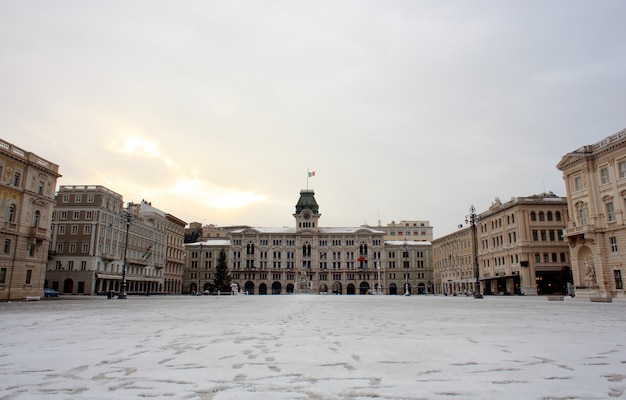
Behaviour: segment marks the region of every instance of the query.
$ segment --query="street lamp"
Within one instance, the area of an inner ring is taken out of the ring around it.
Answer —
[[[380,279],[381,261],[379,260],[377,264],[377,274],[378,282],[377,293],[375,294],[381,295],[383,294],[382,291]]]
[[[405,269],[405,291],[404,296],[410,296],[409,290],[408,273],[409,275],[410,260],[405,260],[402,262],[406,265],[404,265]],[[406,239],[404,242],[404,251],[403,258],[408,258],[409,255],[408,250],[408,245]]]
[[[127,252],[129,237],[129,230],[132,217],[131,207],[132,203],[129,202],[126,209],[124,209],[124,219],[126,223],[126,234],[125,241],[123,262],[122,275],[122,287],[120,292],[117,299],[126,299],[127,297],[126,267],[127,263]]]
[[[200,287],[201,283],[200,282],[200,278],[202,262],[202,258],[203,246],[201,242],[200,244],[200,252],[198,270],[198,278],[197,295],[200,295]]]
[[[466,215],[465,222],[467,224],[471,224],[472,230],[472,234],[473,250],[475,258],[475,265],[476,285],[474,294],[474,298],[478,299],[482,299],[483,297],[480,286],[479,273],[478,248],[477,228],[476,224],[480,222],[480,217],[476,213],[476,208],[472,205],[469,210],[471,214]]]

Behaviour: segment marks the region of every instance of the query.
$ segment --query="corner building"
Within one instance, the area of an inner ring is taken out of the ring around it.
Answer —
[[[351,294],[388,293],[382,262],[385,232],[366,227],[344,228],[323,228],[319,226],[320,214],[313,190],[302,190],[293,215],[295,219],[295,228],[244,228],[231,231],[230,254],[228,258],[232,282],[239,285],[240,290],[253,294],[317,293],[326,294]]]
[[[563,156],[556,168],[562,171],[567,193],[567,202],[570,218],[565,231],[565,239],[570,247],[573,274],[577,295],[584,297],[626,298],[623,279],[626,272],[626,209],[626,130],[623,130],[592,145],[586,145]]]
[[[0,139],[0,239],[3,247],[0,253],[0,300],[10,300],[28,297],[41,297],[44,293],[44,283],[51,231],[50,226],[53,212],[56,183],[60,176],[57,165]]]

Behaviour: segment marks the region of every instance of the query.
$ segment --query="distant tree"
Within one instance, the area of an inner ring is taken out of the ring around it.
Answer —
[[[228,269],[225,250],[221,248],[218,258],[216,266],[216,270],[214,279],[214,283],[215,289],[221,292],[231,292],[231,277],[228,273]]]

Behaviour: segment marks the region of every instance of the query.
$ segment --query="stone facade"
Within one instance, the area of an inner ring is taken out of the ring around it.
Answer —
[[[453,295],[463,294],[467,295],[476,292],[475,255],[472,244],[473,237],[471,227],[466,227],[455,232],[433,240],[432,245],[434,277],[435,290],[436,294]]]
[[[328,228],[319,226],[320,214],[313,190],[301,190],[294,215],[295,227],[273,228],[245,227],[229,229],[229,240],[210,240],[187,244],[186,277],[185,290],[190,293],[199,291],[204,292],[211,286],[219,250],[225,248],[227,252],[227,260],[232,282],[243,292],[249,294],[284,294],[297,293],[320,294],[413,294],[432,292],[433,288],[430,241],[385,241],[385,231],[369,227]]]
[[[562,232],[567,222],[567,200],[552,193],[543,194],[525,197],[516,197],[504,203],[497,198],[488,210],[478,215],[476,226],[476,245],[474,250],[474,237],[471,227],[466,227],[433,241],[433,250],[435,285],[439,292],[445,294],[472,294],[476,288],[476,255],[478,256],[479,278],[482,294],[519,294],[530,295],[560,293],[566,293],[571,275],[571,266],[567,244],[563,241]]]
[[[565,237],[570,246],[573,273],[577,294],[581,296],[608,298],[626,298],[623,279],[626,270],[626,259],[624,250],[626,246],[626,129],[591,145],[586,145],[563,156],[556,168],[562,171],[567,193],[568,208],[571,218],[565,230]]]
[[[80,294],[89,295],[123,291],[122,282],[126,281],[128,294],[165,293],[165,270],[170,271],[168,278],[182,286],[183,241],[184,231],[184,222],[153,207],[148,202],[130,203],[125,209],[122,196],[102,186],[77,186],[61,186],[57,194],[52,223],[53,233],[52,243],[46,276],[47,286],[66,294]],[[169,262],[171,270],[165,269]]]
[[[54,196],[57,180],[60,176],[58,166],[20,148],[0,139],[0,238],[3,248],[0,254],[0,300],[10,300],[28,297],[41,297],[44,293],[44,279],[50,239],[50,225],[54,204]]]
[[[167,224],[166,222],[167,240],[167,244],[166,265],[164,275],[164,292],[170,294],[181,294],[183,290],[184,271],[185,261],[185,252],[184,239],[186,222],[170,214],[166,214]]]

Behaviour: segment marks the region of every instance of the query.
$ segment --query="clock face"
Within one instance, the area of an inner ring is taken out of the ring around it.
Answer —
[[[311,217],[311,214],[307,212],[303,214],[304,219],[307,220]]]

